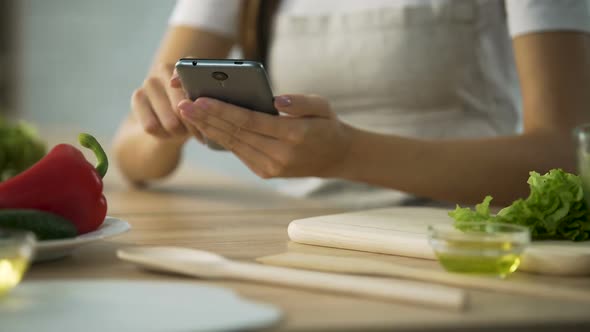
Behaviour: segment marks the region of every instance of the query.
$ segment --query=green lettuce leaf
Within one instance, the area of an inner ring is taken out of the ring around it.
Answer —
[[[449,216],[455,219],[456,222],[474,222],[489,221],[494,218],[490,212],[489,205],[493,198],[489,195],[484,198],[482,203],[476,205],[475,210],[468,208],[461,208],[458,204],[454,211],[449,212]]]
[[[521,225],[530,228],[532,239],[567,239],[575,241],[582,241],[590,239],[590,212],[589,207],[584,198],[584,192],[582,188],[582,182],[579,176],[565,172],[560,169],[554,169],[543,176],[536,172],[531,172],[528,181],[530,188],[530,195],[525,199],[518,199],[509,206],[503,209],[495,216],[490,213],[489,207],[492,197],[488,195],[482,203],[477,205],[475,211],[458,206],[454,211],[449,212],[450,216],[454,218],[458,227],[461,223],[479,221],[500,222]]]

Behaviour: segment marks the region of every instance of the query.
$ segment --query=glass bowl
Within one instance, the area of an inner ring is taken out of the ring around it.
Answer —
[[[26,271],[32,258],[36,241],[35,236],[32,232],[0,228],[0,297],[6,294],[17,285],[18,285]]]
[[[463,222],[457,226],[450,224],[429,226],[429,242],[442,266],[448,271],[466,273],[490,275],[504,278],[516,270],[520,263],[520,255],[530,242],[530,232],[528,228],[516,225],[488,222]]]

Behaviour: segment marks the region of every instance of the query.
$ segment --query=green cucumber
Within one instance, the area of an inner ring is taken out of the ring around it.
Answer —
[[[0,209],[0,227],[14,229],[27,230],[33,232],[36,236],[38,240],[48,240],[68,238],[77,236],[77,230],[71,222],[61,216],[44,211],[31,209]]]

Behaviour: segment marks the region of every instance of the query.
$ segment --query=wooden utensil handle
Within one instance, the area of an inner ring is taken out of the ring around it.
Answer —
[[[388,280],[369,277],[347,276],[329,273],[299,270],[295,269],[237,262],[227,263],[226,273],[230,278],[254,281],[338,293],[369,297],[416,304],[433,306],[457,311],[464,310],[466,301],[466,293],[462,290],[455,288],[412,281],[398,280]]]
[[[538,297],[552,298],[564,300],[572,300],[590,302],[590,292],[583,290],[554,285],[550,285],[527,282],[517,282],[486,277],[463,275],[441,271],[429,270],[376,260],[352,257],[330,256],[289,252],[272,256],[260,257],[257,261],[267,264],[301,268],[336,273],[351,273],[394,277],[448,285],[457,287],[477,289]]]

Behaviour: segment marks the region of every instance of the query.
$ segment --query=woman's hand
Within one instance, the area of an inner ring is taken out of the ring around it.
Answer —
[[[181,116],[187,122],[195,126],[207,137],[218,143],[241,159],[252,171],[262,178],[315,176],[326,177],[337,177],[341,171],[341,166],[350,148],[354,130],[340,121],[332,111],[328,102],[321,97],[306,95],[284,95],[276,98],[274,103],[277,110],[285,115],[277,116],[253,111],[210,98],[199,98],[194,102],[183,100],[178,106]]]
[[[132,111],[144,131],[153,136],[164,139],[177,140],[184,143],[191,135],[203,142],[202,136],[196,128],[188,123],[184,123],[178,114],[176,107],[180,101],[186,98],[179,82],[176,76],[172,77],[174,69],[172,65],[163,64],[156,67],[144,81],[142,86],[134,91],[131,100]]]
[[[142,86],[134,92],[132,99],[132,111],[121,124],[113,141],[113,152],[118,166],[124,178],[135,184],[140,184],[163,178],[171,174],[179,165],[182,155],[184,144],[192,135],[199,140],[203,138],[195,127],[183,122],[177,108],[179,101],[185,98],[179,79],[172,79],[173,65],[180,58],[187,55],[203,58],[226,58],[234,43],[232,39],[197,28],[185,26],[170,26],[162,40],[154,61],[155,65],[151,67],[147,78]]]

